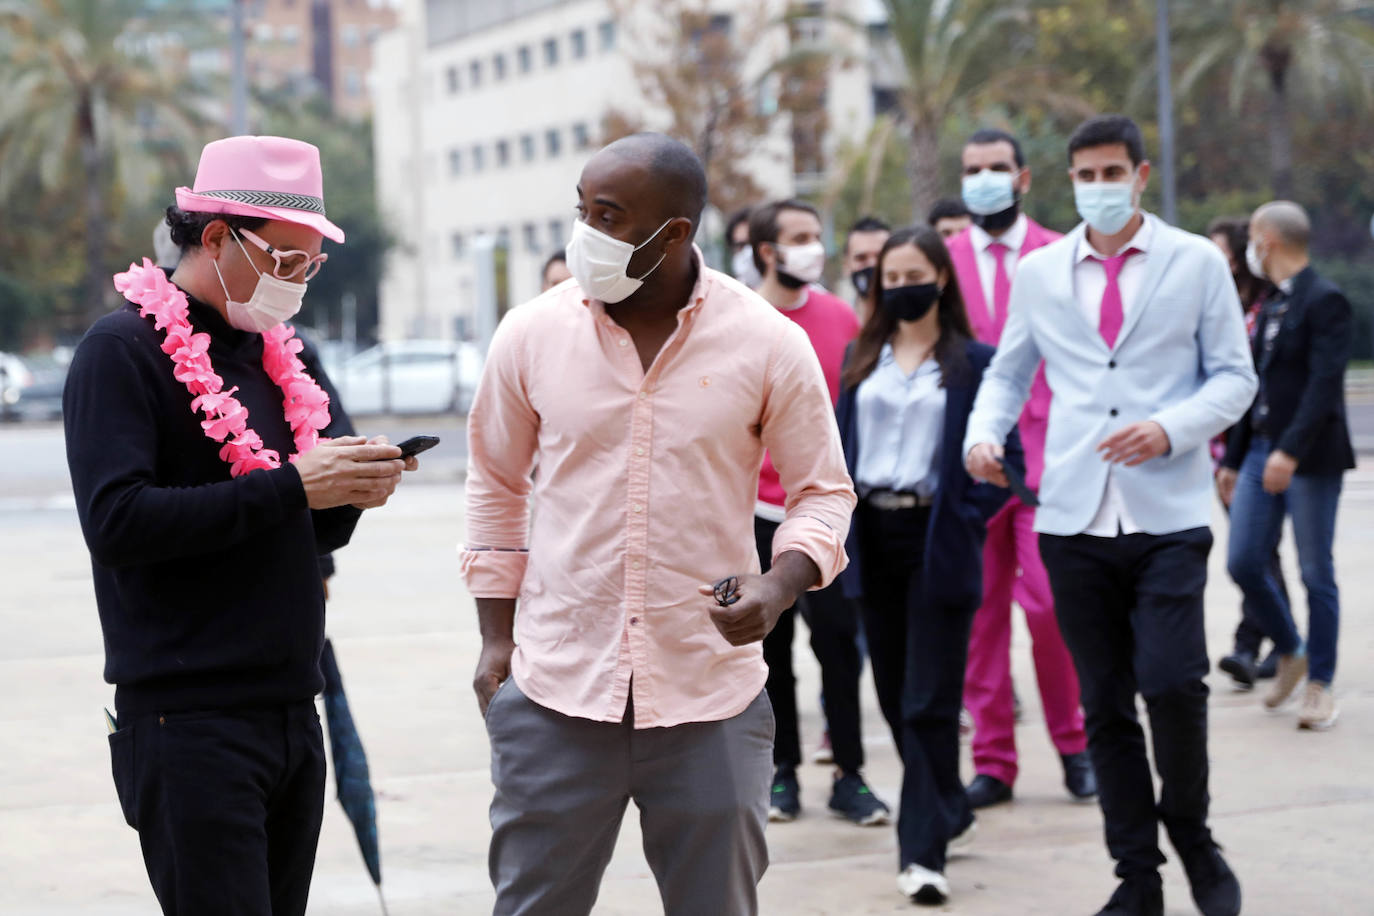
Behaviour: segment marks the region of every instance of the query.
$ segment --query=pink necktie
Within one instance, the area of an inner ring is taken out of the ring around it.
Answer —
[[[994,323],[997,337],[1000,338],[1000,334],[1005,325],[1010,293],[1010,282],[1006,268],[1005,257],[1011,251],[1008,246],[1000,242],[994,242],[986,249],[993,255],[995,262],[995,270],[993,292]]]
[[[1131,248],[1114,256],[1105,258],[1092,256],[1102,264],[1106,277],[1106,284],[1101,301],[1100,310],[1099,330],[1109,349],[1114,346],[1124,322],[1124,307],[1118,280],[1121,271],[1127,259],[1132,255],[1138,253],[1138,249]]]

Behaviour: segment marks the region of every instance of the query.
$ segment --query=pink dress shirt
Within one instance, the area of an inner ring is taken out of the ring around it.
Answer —
[[[787,515],[773,543],[774,556],[797,549],[815,561],[827,585],[848,563],[843,547],[855,498],[844,460],[827,383],[805,331],[740,283],[703,265],[698,251],[699,279],[673,333],[646,374],[630,336],[570,280],[506,315],[495,335],[468,419],[467,544],[462,553],[461,572],[473,597],[519,598],[512,675],[529,699],[565,715],[610,722],[622,721],[632,691],[636,729],[726,719],[741,713],[762,689],[767,676],[760,642],[733,648],[716,630],[698,586],[727,575],[760,570],[753,534],[753,512],[762,456],[769,449],[787,494]]]

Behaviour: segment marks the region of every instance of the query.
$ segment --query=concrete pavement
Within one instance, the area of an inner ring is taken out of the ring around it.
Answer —
[[[490,913],[491,893],[485,870],[489,784],[485,735],[468,683],[478,647],[472,603],[458,581],[454,548],[462,536],[461,485],[441,460],[411,479],[390,505],[366,516],[351,546],[339,554],[329,626],[377,787],[386,894],[392,916]],[[152,916],[158,912],[143,871],[136,834],[125,826],[115,801],[101,711],[113,694],[101,679],[101,645],[85,552],[71,508],[30,487],[31,500],[11,499],[0,507],[0,627],[0,698],[0,912],[14,916]],[[1365,878],[1374,855],[1374,627],[1368,595],[1374,586],[1374,471],[1348,476],[1336,555],[1345,608],[1338,695],[1342,719],[1328,734],[1299,733],[1293,704],[1272,715],[1261,710],[1257,695],[1233,693],[1224,678],[1212,677],[1214,827],[1245,887],[1247,915],[1374,914]],[[971,854],[950,863],[952,902],[936,912],[1005,916],[1092,913],[1114,886],[1097,808],[1069,803],[1040,717],[1025,629],[1018,629],[1013,650],[1026,719],[1017,732],[1023,759],[1016,803],[984,813]],[[905,912],[914,908],[895,891],[896,849],[892,828],[858,828],[826,816],[827,771],[809,764],[803,771],[803,818],[768,829],[773,863],[761,887],[762,913],[840,916]],[[313,916],[358,916],[380,911],[345,818],[332,800],[327,808],[310,912]],[[661,912],[633,816],[627,818],[596,912],[626,916]],[[880,796],[895,802],[901,773],[868,684],[863,692],[869,779]],[[1239,603],[1216,549],[1207,593],[1211,657],[1225,652]],[[817,666],[800,638],[797,650],[805,747],[820,735]],[[1193,913],[1182,871],[1172,862],[1165,871],[1169,916]]]

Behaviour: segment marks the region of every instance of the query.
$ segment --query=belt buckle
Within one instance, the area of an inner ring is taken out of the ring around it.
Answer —
[[[870,501],[875,507],[885,511],[914,508],[918,505],[918,499],[914,494],[900,493],[889,491],[880,491],[870,496]]]

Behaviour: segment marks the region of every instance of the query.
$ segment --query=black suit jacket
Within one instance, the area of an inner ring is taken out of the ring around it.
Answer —
[[[1269,411],[1264,425],[1273,447],[1298,459],[1297,474],[1335,474],[1355,466],[1344,401],[1344,373],[1349,359],[1353,328],[1352,309],[1343,293],[1309,266],[1294,277],[1288,306],[1267,356],[1264,345],[1269,323],[1275,320],[1268,305],[1259,316],[1253,343],[1255,363]],[[1232,430],[1223,465],[1238,470],[1250,448],[1255,404]]]
[[[961,378],[945,384],[946,404],[939,455],[939,483],[930,514],[924,557],[926,598],[935,606],[963,609],[978,607],[982,601],[982,555],[987,523],[1010,499],[1009,490],[973,480],[965,470],[962,449],[969,416],[979,384],[995,350],[991,347],[971,340],[965,347],[969,365]],[[856,472],[860,445],[857,432],[856,389],[841,388],[837,409],[837,418],[851,479]],[[862,558],[854,524],[851,528],[846,546],[850,564],[840,576],[845,595],[855,598],[862,594]],[[1018,434],[1014,428],[1005,445],[1006,461],[1024,474],[1024,455]]]

